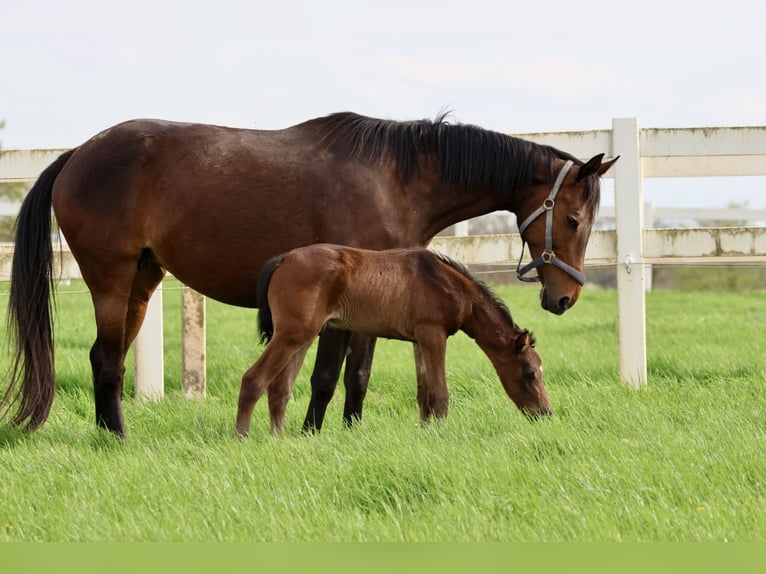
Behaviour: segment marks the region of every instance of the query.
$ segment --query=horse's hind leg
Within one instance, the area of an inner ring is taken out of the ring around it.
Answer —
[[[93,375],[96,424],[124,437],[124,424],[121,406],[122,389],[124,381],[124,323],[127,310],[127,299],[121,295],[93,293],[97,327],[97,337],[90,351],[90,359]]]
[[[377,338],[354,333],[349,346],[350,351],[346,361],[344,380],[346,392],[343,419],[347,426],[351,426],[354,421],[361,420],[364,400],[366,396],[376,342]]]
[[[135,261],[124,265],[124,272],[120,273],[113,265],[108,283],[96,287],[93,280],[86,279],[91,289],[95,311],[97,328],[97,337],[90,351],[90,357],[93,374],[96,424],[121,436],[125,434],[121,402],[123,391],[126,353],[141,325],[149,298],[164,274],[163,270],[155,264],[143,267],[136,272]]]
[[[135,272],[124,276],[121,282],[118,274],[114,274],[108,284],[95,286],[94,282],[86,280],[91,290],[95,312],[97,332],[96,339],[90,351],[90,359],[93,376],[96,421],[97,425],[121,436],[125,434],[121,402],[124,380],[124,368],[126,332],[126,320],[129,304],[129,289]]]
[[[126,355],[130,346],[137,336],[144,319],[149,301],[152,295],[165,276],[166,272],[160,265],[147,257],[143,257],[138,264],[138,271],[134,279],[131,291],[125,325],[125,334],[124,351]]]
[[[331,329],[324,329],[320,335],[317,350],[314,369],[311,378],[311,398],[303,425],[304,432],[311,432],[321,430],[327,407],[334,394],[337,383],[351,336],[350,332]]]

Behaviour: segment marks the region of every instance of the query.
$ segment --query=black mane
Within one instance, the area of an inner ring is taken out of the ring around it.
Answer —
[[[375,119],[349,112],[340,112],[304,123],[315,127],[325,147],[373,162],[391,157],[396,163],[400,178],[407,183],[419,172],[421,154],[432,153],[437,157],[441,179],[444,183],[460,185],[467,189],[503,189],[514,191],[528,187],[533,181],[534,169],[540,160],[547,160],[549,168],[549,176],[552,180],[553,163],[555,159],[572,160],[579,165],[583,163],[571,155],[558,149],[467,124],[449,124],[446,119],[447,113],[442,113],[434,120],[399,121]],[[586,186],[595,189],[597,196],[598,186]]]

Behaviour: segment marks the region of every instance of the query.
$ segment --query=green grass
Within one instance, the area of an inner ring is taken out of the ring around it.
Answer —
[[[87,354],[95,334],[90,300],[80,284],[60,288],[57,351],[58,392],[48,423],[32,435],[0,426],[0,540],[239,541],[766,541],[766,362],[763,354],[766,295],[763,291],[742,294],[653,292],[647,298],[649,385],[637,392],[619,382],[615,291],[585,291],[576,307],[560,318],[540,310],[534,287],[500,288],[518,323],[535,331],[555,416],[529,423],[504,394],[489,363],[470,339],[459,333],[449,341],[447,370],[452,395],[448,420],[421,429],[415,400],[414,365],[410,344],[380,340],[362,423],[347,431],[341,423],[343,391],[339,389],[320,435],[305,437],[299,432],[310,392],[308,378],[314,355],[309,354],[288,407],[286,435],[270,437],[265,401],[256,406],[251,439],[235,440],[233,427],[239,378],[259,354],[254,312],[208,302],[208,400],[183,400],[180,390],[180,294],[169,282],[165,293],[166,399],[145,403],[132,399],[132,368],[129,364],[124,408],[129,438],[124,443],[95,428]],[[0,366],[4,372],[10,359],[3,353]]]

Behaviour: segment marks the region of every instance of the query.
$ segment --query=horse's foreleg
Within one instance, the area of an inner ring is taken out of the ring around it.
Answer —
[[[419,336],[417,341],[413,344],[415,359],[417,379],[417,399],[419,406],[421,421],[425,423],[433,415],[439,418],[447,416],[448,411],[449,395],[446,380],[445,364],[446,346],[446,336],[440,333],[430,333],[425,336]]]
[[[349,346],[349,352],[346,362],[344,377],[344,382],[346,393],[343,417],[344,422],[350,427],[355,420],[361,420],[363,404],[367,392],[373,357],[377,338],[355,333],[352,337]]]
[[[341,368],[345,359],[351,333],[346,331],[340,331],[332,329],[325,329],[320,333],[314,369],[311,378],[311,398],[303,425],[304,432],[311,432],[321,430],[327,407],[334,394]]]

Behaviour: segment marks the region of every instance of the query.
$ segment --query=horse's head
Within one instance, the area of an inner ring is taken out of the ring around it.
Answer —
[[[619,158],[603,162],[603,154],[598,154],[582,165],[572,160],[556,159],[553,163],[553,181],[549,164],[546,160],[538,167],[532,192],[517,211],[520,232],[522,241],[529,244],[532,262],[521,268],[521,260],[517,269],[517,276],[524,281],[541,281],[542,287],[540,294],[542,308],[560,315],[576,303],[585,280],[584,263],[586,247],[596,215],[600,194],[600,178]],[[537,277],[526,277],[532,269],[537,269]]]
[[[543,383],[543,371],[541,359],[534,346],[534,339],[531,333],[526,329],[517,332],[515,338],[511,343],[510,354],[501,371],[501,381],[508,395],[521,411],[531,417],[550,414],[550,401]]]

